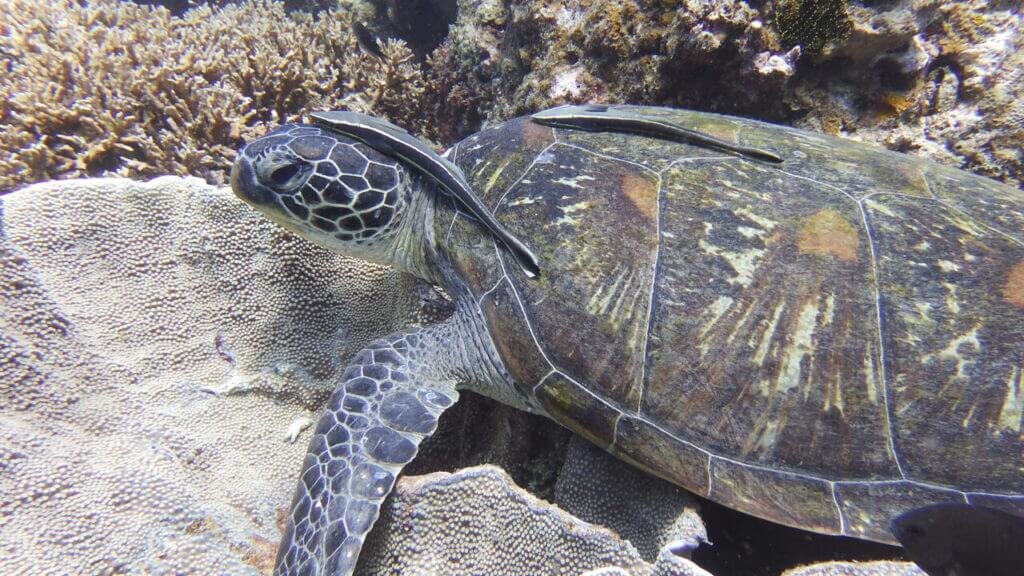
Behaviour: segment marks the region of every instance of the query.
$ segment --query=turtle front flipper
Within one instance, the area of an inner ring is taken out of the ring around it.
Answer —
[[[353,572],[361,547],[400,471],[416,455],[419,443],[436,429],[439,415],[457,400],[455,381],[447,377],[442,363],[429,361],[445,354],[453,318],[435,326],[378,340],[359,353],[344,373],[341,384],[332,395],[312,437],[289,514],[275,566],[275,575],[319,575],[346,576]]]

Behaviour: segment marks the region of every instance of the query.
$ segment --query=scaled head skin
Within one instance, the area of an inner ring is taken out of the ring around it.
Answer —
[[[353,140],[315,126],[296,124],[285,124],[241,148],[232,170],[230,183],[235,194],[267,215],[270,219],[305,238],[330,249],[349,253],[356,252],[392,235],[397,229],[409,200],[411,177],[407,169],[396,160]]]

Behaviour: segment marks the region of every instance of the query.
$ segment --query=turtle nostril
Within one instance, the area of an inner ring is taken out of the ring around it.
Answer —
[[[250,161],[241,156],[235,163],[232,168],[230,180],[231,187],[236,196],[244,201],[256,204],[267,204],[273,202],[275,196],[272,190],[260,184],[257,179],[255,170]]]
[[[230,178],[230,184],[233,191],[237,196],[244,199],[246,196],[246,189],[251,186],[255,179],[253,169],[249,161],[243,157],[239,157],[232,167]]]

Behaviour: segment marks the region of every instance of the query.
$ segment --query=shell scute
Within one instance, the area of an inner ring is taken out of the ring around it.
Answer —
[[[880,517],[894,517],[905,511],[933,504],[964,501],[964,496],[958,492],[938,490],[904,481],[895,481],[884,483],[842,483],[836,485],[836,496],[845,521],[845,534],[857,537],[883,541],[890,538],[887,524],[876,520]]]
[[[731,461],[712,457],[710,473],[713,479],[710,498],[727,506],[743,510],[760,517],[767,517],[789,525],[801,526],[818,532],[837,533],[841,531],[842,521],[839,510],[834,501],[831,484],[821,479],[794,475],[776,470],[756,469]]]
[[[480,299],[480,308],[492,329],[491,333],[493,341],[511,373],[516,375],[515,381],[523,395],[531,394],[534,387],[550,372],[551,368],[533,339],[529,337],[531,328],[528,324],[511,285],[507,280],[503,279]]]
[[[527,312],[539,340],[547,344],[547,353],[552,362],[589,386],[599,384],[598,392],[618,406],[638,405],[654,264],[658,246],[656,222],[647,219],[656,209],[660,181],[656,175],[633,165],[597,156],[585,155],[570,147],[554,146],[549,161],[535,163],[527,174],[531,182],[544,182],[543,187],[523,182],[511,188],[495,214],[513,224],[519,234],[531,239],[551,271],[532,281],[516,283],[524,300],[534,303],[550,300],[551,305],[529,305]],[[641,225],[621,226],[621,217],[642,221]],[[542,201],[522,203],[516,201],[541,193]],[[558,302],[580,303],[563,307]]]
[[[616,428],[615,443],[611,451],[618,457],[639,467],[667,479],[696,493],[706,497],[711,490],[710,456],[707,452],[668,434],[663,430],[635,416],[623,415]]]
[[[615,424],[620,412],[586,389],[557,372],[552,372],[544,378],[536,388],[535,395],[542,407],[551,415],[560,421],[572,423],[572,430],[599,446],[606,449],[611,445],[614,436]]]
[[[882,296],[883,337],[894,412],[894,433],[905,471],[912,478],[942,479],[943,485],[972,486],[975,490],[1001,492],[1013,489],[1021,484],[1024,450],[1024,310],[1007,300],[1002,289],[1016,266],[1024,259],[1024,246],[992,230],[986,220],[956,210],[936,210],[934,206],[901,196],[882,194],[864,202],[879,253],[877,278]]]
[[[677,436],[721,455],[759,465],[832,477],[887,478],[898,472],[888,441],[889,432],[879,359],[870,240],[855,201],[809,180],[789,178],[775,170],[732,159],[680,163],[664,174],[663,233],[642,411]]]

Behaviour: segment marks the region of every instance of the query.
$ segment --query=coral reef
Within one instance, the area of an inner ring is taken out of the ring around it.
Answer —
[[[360,565],[360,573],[369,575],[402,574],[447,574],[451,573],[527,575],[538,574],[568,574],[654,576],[711,576],[690,561],[665,552],[652,564],[646,563],[631,544],[607,529],[584,522],[557,507],[536,498],[516,486],[502,470],[491,466],[464,469],[454,474],[439,473],[399,479],[393,496],[384,506],[379,523],[368,539]]]
[[[681,3],[627,0],[594,0],[589,2],[541,1],[505,4],[497,0],[482,2],[460,1],[458,18],[447,40],[431,59],[433,72],[449,85],[464,87],[463,93],[447,103],[460,111],[448,110],[459,130],[478,119],[503,119],[567,101],[648,103],[731,112],[758,112],[761,117],[783,118],[786,114],[781,95],[794,71],[772,65],[800,55],[783,49],[778,34],[758,11],[743,2],[719,2],[691,0]]]
[[[913,563],[905,562],[894,562],[882,561],[880,562],[831,562],[787,570],[782,576],[927,576],[922,570]]]
[[[781,0],[776,3],[774,20],[779,30],[782,41],[789,47],[799,46],[808,53],[818,53],[826,46],[845,38],[849,33],[851,25],[846,7],[846,0]]]
[[[855,137],[883,144],[890,148],[921,155],[1019,185],[1024,181],[1024,42],[1024,15],[1010,3],[981,0],[948,3],[921,1],[884,10],[862,8],[850,11],[854,22],[850,38],[831,55],[836,67],[851,61],[855,75],[841,80],[830,74],[814,86],[809,84],[795,94],[800,103],[815,102],[810,115],[834,119],[821,127],[853,125]],[[869,87],[867,94],[855,88],[858,82]],[[814,128],[820,125],[813,121],[797,123]],[[827,100],[819,99],[823,93],[831,94]]]
[[[422,56],[429,54],[446,38],[450,24],[455,20],[457,9],[456,0],[378,0],[375,4],[378,21],[383,29],[407,42],[412,50]]]
[[[126,0],[142,5],[157,5],[165,7],[174,15],[180,15],[200,4],[211,6],[222,6],[237,2],[239,0]],[[283,0],[283,4],[286,10],[300,10],[312,13],[316,13],[334,8],[339,4],[338,0]]]
[[[869,141],[1018,184],[1024,181],[1024,97],[1024,18],[1014,4],[997,0],[885,2],[858,3],[841,0],[780,0],[758,3],[687,0],[679,4],[650,0],[532,1],[516,2],[461,0],[457,19],[445,43],[431,56],[432,80],[445,87],[443,101],[435,100],[432,109],[444,142],[452,141],[475,130],[482,122],[499,120],[569,101],[654,104],[739,114]]]
[[[301,430],[303,419],[315,415],[348,357],[370,340],[422,319],[418,282],[389,270],[326,252],[274,226],[236,199],[227,189],[214,189],[198,180],[164,177],[145,184],[120,179],[50,182],[0,197],[0,479],[0,574],[123,573],[253,574],[276,554],[278,511],[288,505],[307,441],[289,443],[285,437]]]
[[[195,175],[220,183],[238,145],[281,121],[298,119],[308,109],[352,108],[386,117],[427,138],[451,145],[484,124],[569,101],[646,103],[739,114],[862,139],[1012,182],[1024,182],[1024,105],[1023,16],[1009,3],[992,0],[861,3],[838,0],[787,0],[750,4],[740,1],[687,0],[680,4],[647,0],[526,0],[457,0],[421,0],[414,3],[348,0],[317,18],[272,0],[250,0],[218,9],[203,5],[175,18],[167,9],[103,0],[95,2],[0,0],[0,10],[9,15],[0,25],[0,192],[48,178],[105,174],[148,176],[163,174]],[[384,63],[360,53],[349,31],[353,18],[369,24],[385,37],[405,37],[381,42],[388,57]]]
[[[25,0],[0,0],[0,71],[0,193],[18,185],[51,178],[102,174],[141,177],[169,174],[201,176],[212,182],[223,182],[239,144],[281,122],[298,120],[307,109],[350,108],[386,117],[428,137],[432,123],[423,111],[425,88],[422,70],[402,41],[391,41],[384,44],[385,62],[361,54],[351,34],[349,13],[338,11],[317,19],[305,13],[287,13],[279,1],[251,0],[217,9],[202,5],[176,18],[165,8],[102,0],[85,4],[69,0],[42,3]]]

